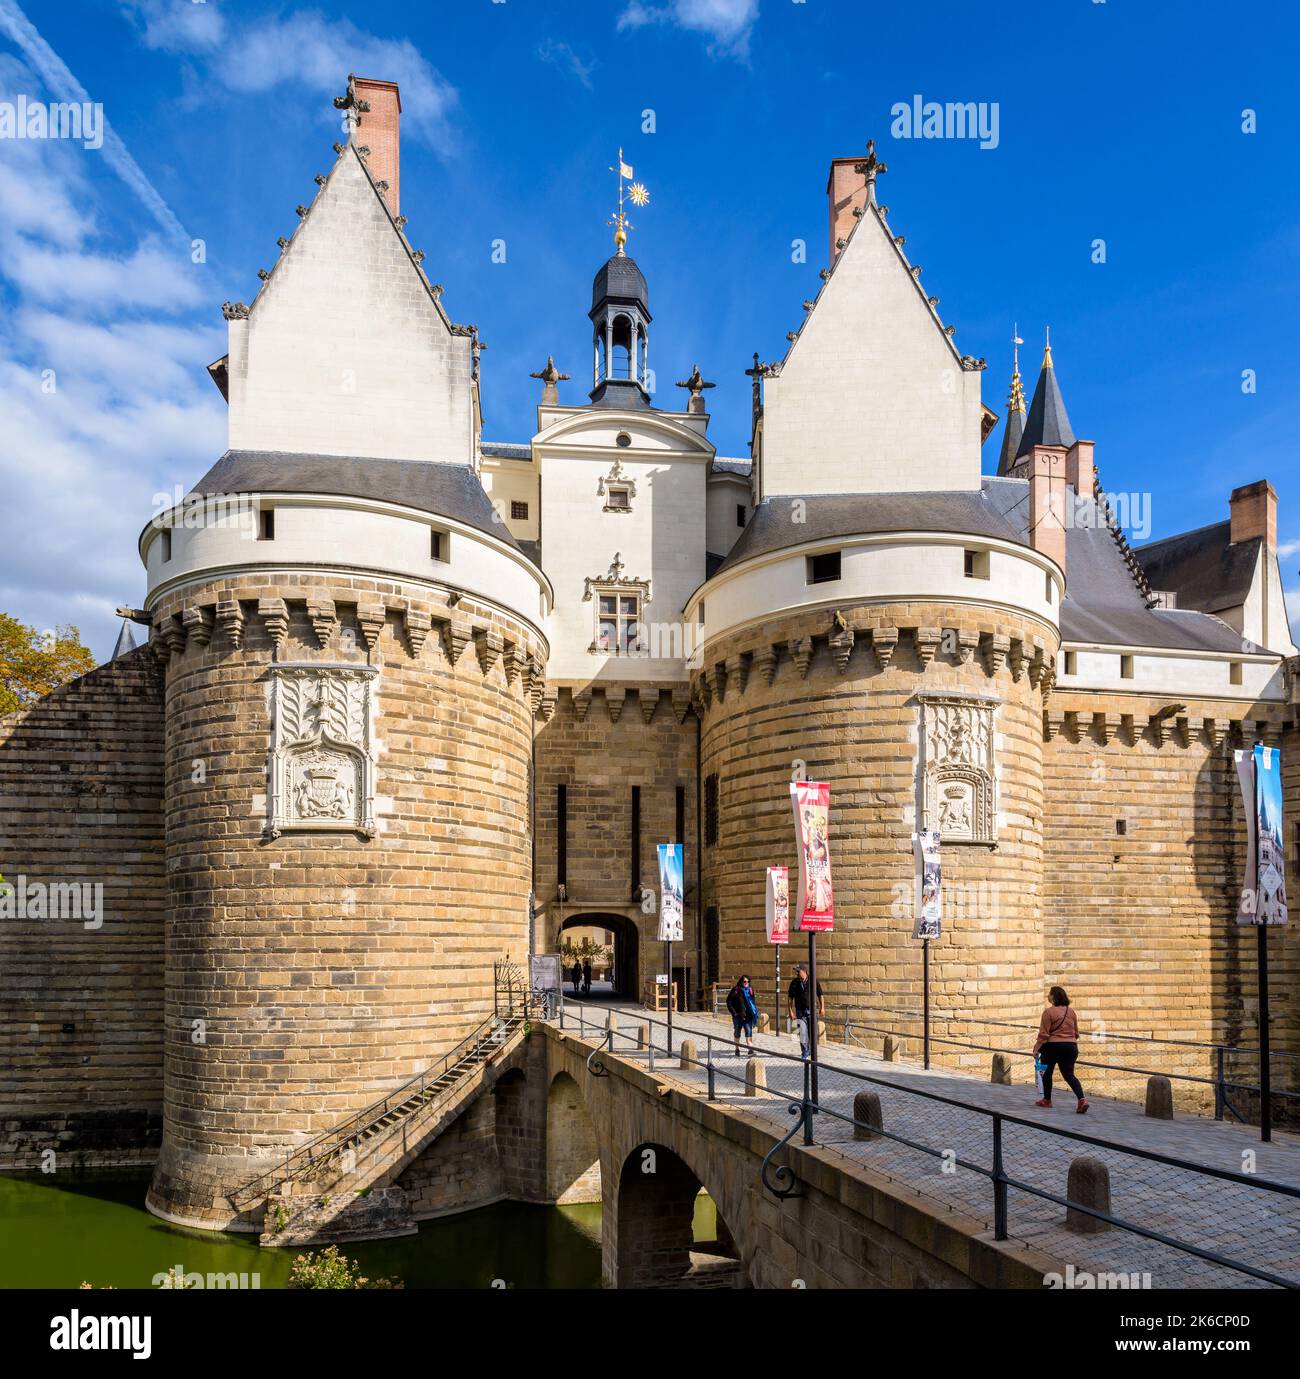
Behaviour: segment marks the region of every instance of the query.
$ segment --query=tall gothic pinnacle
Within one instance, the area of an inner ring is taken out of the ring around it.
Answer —
[[[1013,329],[1013,366],[1008,403],[1008,410],[1000,452],[997,472],[999,476],[1007,476],[1013,469],[1024,431],[1026,416],[1025,398],[1019,369],[1018,346],[1024,340],[1018,336],[1018,323]]]
[[[876,158],[874,139],[869,139],[867,143],[867,160],[854,164],[854,171],[865,175],[867,187],[867,201],[871,204],[876,204],[875,180],[878,175],[885,174],[888,170],[887,165]]]

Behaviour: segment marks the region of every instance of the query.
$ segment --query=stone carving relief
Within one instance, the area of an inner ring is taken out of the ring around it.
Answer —
[[[371,733],[374,668],[357,665],[284,664],[271,670],[271,736],[267,836],[273,838],[295,831],[354,831],[368,838],[375,834],[374,811],[375,775]]]
[[[944,843],[997,843],[996,784],[994,765],[994,701],[952,695],[920,697],[922,758],[921,769],[922,818],[925,829],[938,829]]]

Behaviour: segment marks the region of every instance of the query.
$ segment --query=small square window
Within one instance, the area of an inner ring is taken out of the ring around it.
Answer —
[[[446,533],[436,530],[431,530],[431,539],[430,548],[431,558],[435,561],[444,562],[448,560],[448,549],[449,541]]]
[[[259,533],[259,539],[269,541],[275,539],[275,510],[271,508],[264,508],[260,510]]]
[[[967,578],[989,579],[989,553],[986,551],[966,549],[964,553],[964,573]]]
[[[737,526],[743,528],[746,523],[747,510],[745,504],[737,504],[736,513]]]
[[[608,486],[606,493],[606,509],[621,510],[628,510],[630,506],[630,497],[629,490],[624,487]]]
[[[1120,662],[1120,672],[1121,678],[1130,679],[1134,679],[1134,657],[1131,655],[1121,655]]]
[[[1234,661],[1230,663],[1230,683],[1234,685],[1243,685],[1243,663],[1239,661]]]
[[[837,551],[806,557],[806,583],[815,584],[838,581],[841,577],[841,552]]]
[[[170,561],[172,557],[172,533],[170,529],[163,529],[161,533],[161,561],[165,563]]]
[[[527,501],[516,500],[512,500],[510,506],[511,516],[512,520],[527,521],[529,514],[529,506]]]
[[[1067,650],[1064,654],[1064,674],[1074,676],[1078,674],[1077,663],[1077,652]]]

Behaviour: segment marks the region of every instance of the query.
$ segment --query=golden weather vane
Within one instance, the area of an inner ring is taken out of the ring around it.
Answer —
[[[608,170],[618,172],[618,209],[615,216],[606,223],[615,227],[615,240],[618,255],[623,255],[627,237],[627,231],[635,227],[627,220],[624,210],[624,181],[630,183],[627,189],[627,199],[639,207],[647,205],[650,199],[648,190],[642,183],[635,181],[633,167],[624,161],[622,147],[618,151],[617,167],[611,166]]]

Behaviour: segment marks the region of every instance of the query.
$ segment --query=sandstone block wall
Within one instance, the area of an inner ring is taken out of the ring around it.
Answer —
[[[17,917],[0,920],[0,1165],[35,1166],[44,1150],[55,1149],[63,1162],[125,1163],[151,1160],[158,1142],[161,1116],[165,874],[163,854],[163,681],[151,653],[142,649],[67,684],[28,709],[0,719],[0,871],[10,883],[103,885],[102,924],[90,929],[79,918]]]
[[[191,587],[153,609],[159,644],[172,650],[167,668],[167,851],[169,891],[165,1142],[149,1200],[155,1210],[215,1225],[229,1216],[225,1193],[254,1179],[280,1155],[390,1091],[455,1044],[493,1010],[493,960],[522,960],[527,950],[530,865],[528,786],[533,714],[542,696],[541,647],[496,611],[465,598],[451,609],[425,589],[359,577],[322,580],[270,575]],[[263,834],[269,738],[268,671],[276,661],[375,664],[378,834],[369,841],[351,832]]]

